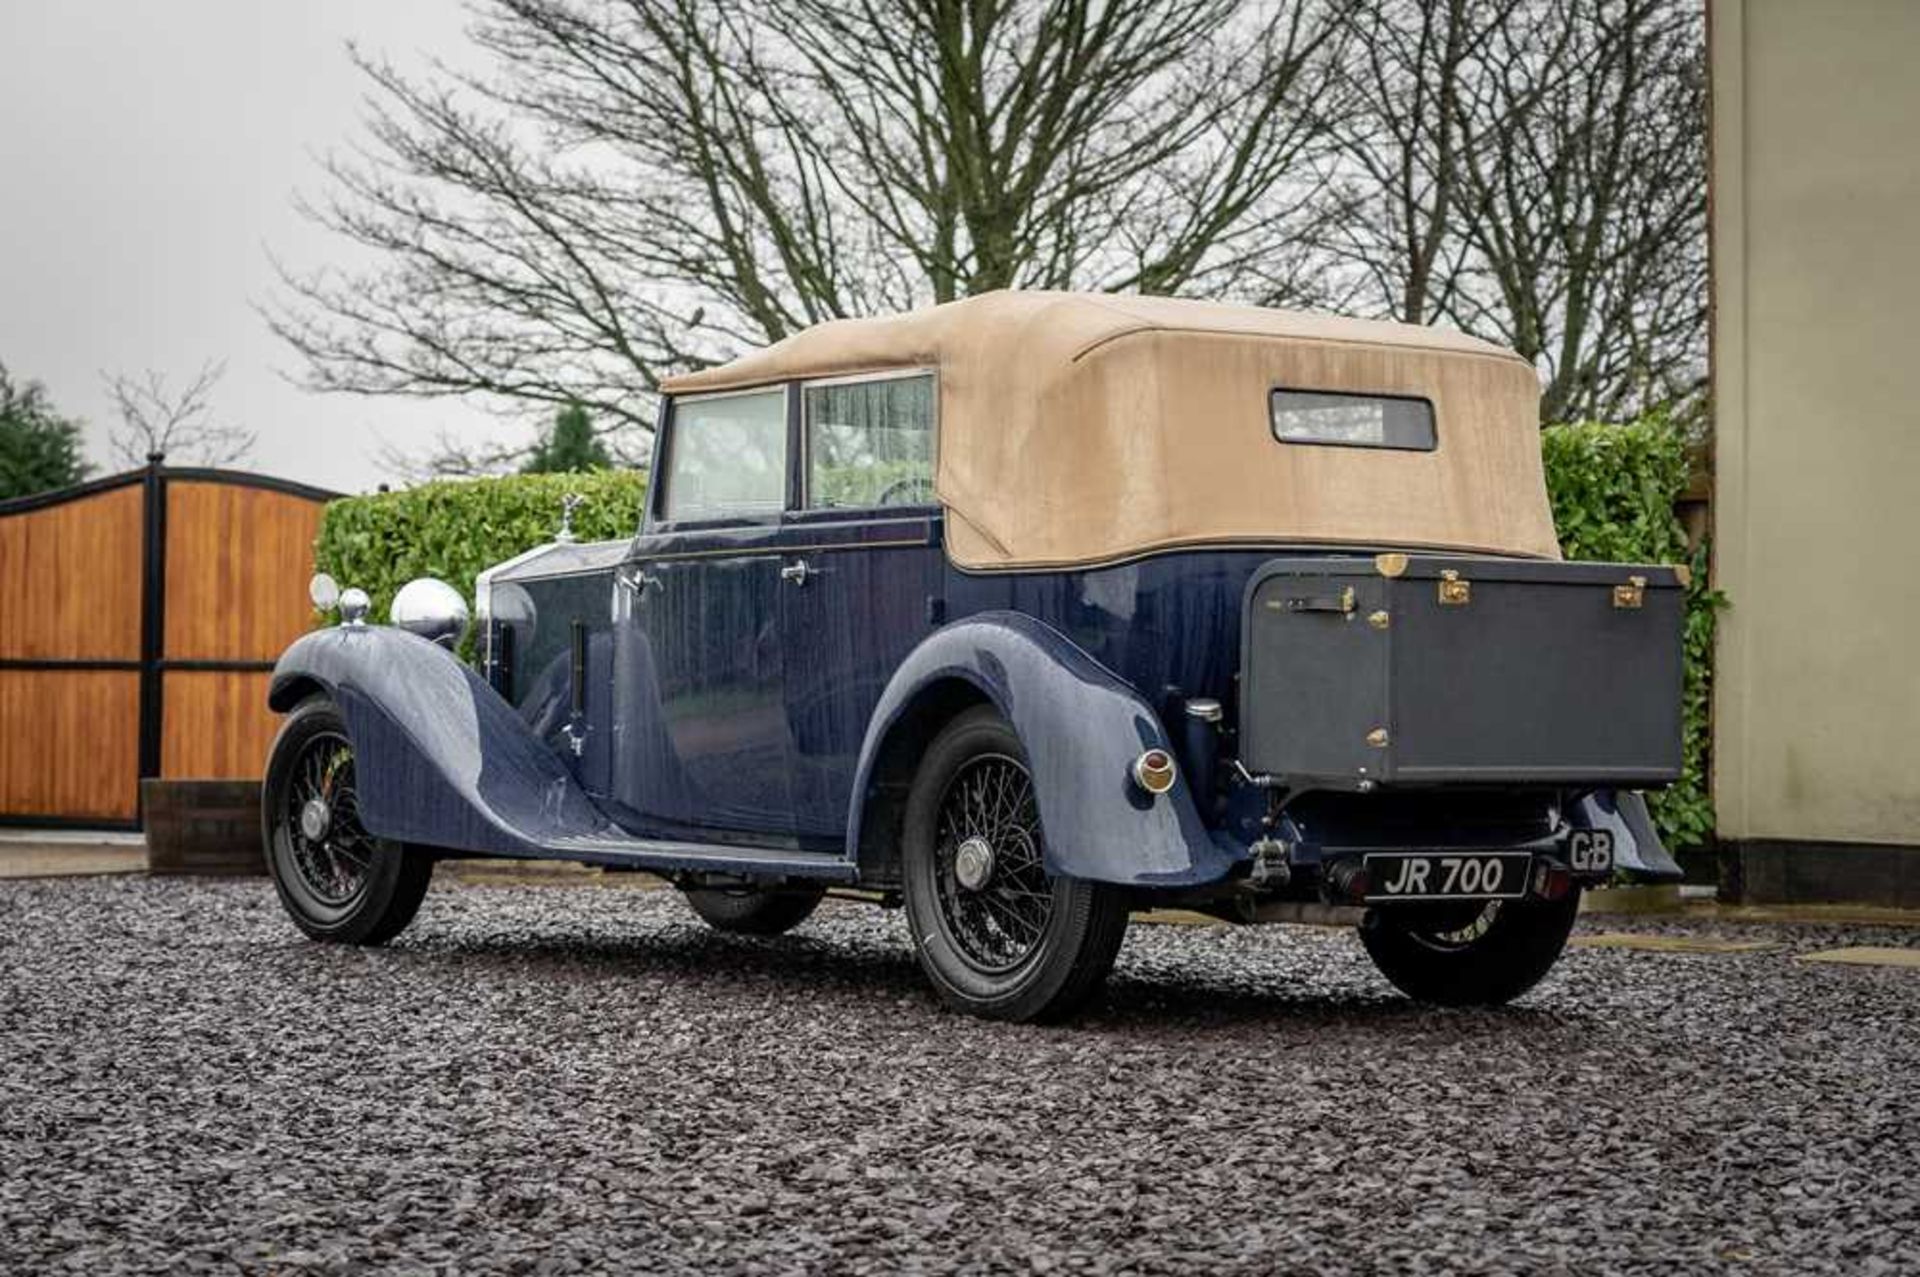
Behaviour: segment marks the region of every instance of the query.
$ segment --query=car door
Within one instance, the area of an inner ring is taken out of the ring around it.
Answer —
[[[780,610],[778,534],[790,484],[788,463],[791,423],[785,387],[676,399],[663,422],[645,523],[623,567],[615,618],[615,797],[630,815],[657,832],[722,841],[787,844],[795,837],[785,686],[787,671]]]
[[[782,619],[795,826],[803,844],[837,848],[844,836],[858,755],[873,709],[895,668],[940,619],[942,567],[939,508],[933,490],[937,386],[932,372],[911,371],[806,382],[799,389],[797,508],[788,514],[780,534]]]

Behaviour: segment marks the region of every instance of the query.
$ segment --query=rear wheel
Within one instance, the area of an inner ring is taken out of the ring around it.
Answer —
[[[1008,723],[983,706],[957,717],[931,744],[912,784],[905,817],[904,882],[908,918],[922,967],[948,1005],[987,1018],[1021,1021],[1057,1020],[1075,1012],[1096,992],[1112,965],[1127,926],[1127,900],[1121,887],[1046,874],[1044,843],[1033,784],[1019,740]]]
[[[1369,911],[1360,929],[1361,940],[1376,966],[1396,987],[1416,1000],[1449,1006],[1500,1005],[1531,989],[1548,973],[1563,951],[1577,915],[1580,892],[1576,889],[1559,901],[1520,900],[1375,908]]]
[[[823,889],[809,888],[772,890],[741,887],[737,888],[690,888],[683,891],[688,903],[707,924],[720,931],[739,934],[769,936],[784,933],[807,919],[815,910],[824,895]]]
[[[433,873],[431,858],[402,844],[372,836],[362,823],[354,751],[342,717],[332,702],[317,697],[303,703],[287,716],[270,755],[261,796],[265,858],[283,906],[304,933],[317,940],[366,945],[383,945],[413,920]]]

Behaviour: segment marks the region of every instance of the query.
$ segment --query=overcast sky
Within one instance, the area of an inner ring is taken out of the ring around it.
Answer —
[[[363,490],[386,477],[373,458],[383,439],[414,450],[429,448],[438,427],[503,434],[495,418],[456,402],[421,404],[308,394],[282,378],[297,367],[253,310],[275,287],[268,251],[297,266],[340,260],[343,246],[302,221],[291,205],[296,190],[324,190],[315,156],[350,145],[358,135],[364,85],[344,52],[347,39],[416,67],[430,55],[463,61],[465,15],[457,0],[241,0],[95,1],[0,0],[0,358],[16,378],[42,380],[59,409],[88,420],[88,452],[100,473],[113,469],[105,438],[113,417],[99,373],[156,368],[182,380],[210,356],[230,361],[214,401],[222,416],[259,433],[250,468],[345,490]]]

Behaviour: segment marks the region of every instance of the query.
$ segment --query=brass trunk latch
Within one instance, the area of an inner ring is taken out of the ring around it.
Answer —
[[[1350,621],[1357,605],[1355,592],[1352,586],[1347,586],[1336,596],[1312,596],[1269,599],[1266,606],[1277,611],[1290,612],[1337,612]]]
[[[1618,609],[1641,609],[1644,604],[1644,596],[1647,578],[1643,576],[1630,576],[1626,584],[1616,585],[1613,589],[1613,606]]]
[[[1437,594],[1439,604],[1446,606],[1460,606],[1469,604],[1471,599],[1471,582],[1461,578],[1457,570],[1447,569],[1441,571]]]

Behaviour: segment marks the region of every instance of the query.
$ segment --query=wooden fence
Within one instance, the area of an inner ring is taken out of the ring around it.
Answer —
[[[173,468],[156,465],[68,489],[0,503],[0,823],[138,828],[141,777],[177,779],[258,778],[277,722],[264,703],[268,673],[277,654],[312,622],[307,588],[318,521],[330,492],[261,476],[226,471]]]

